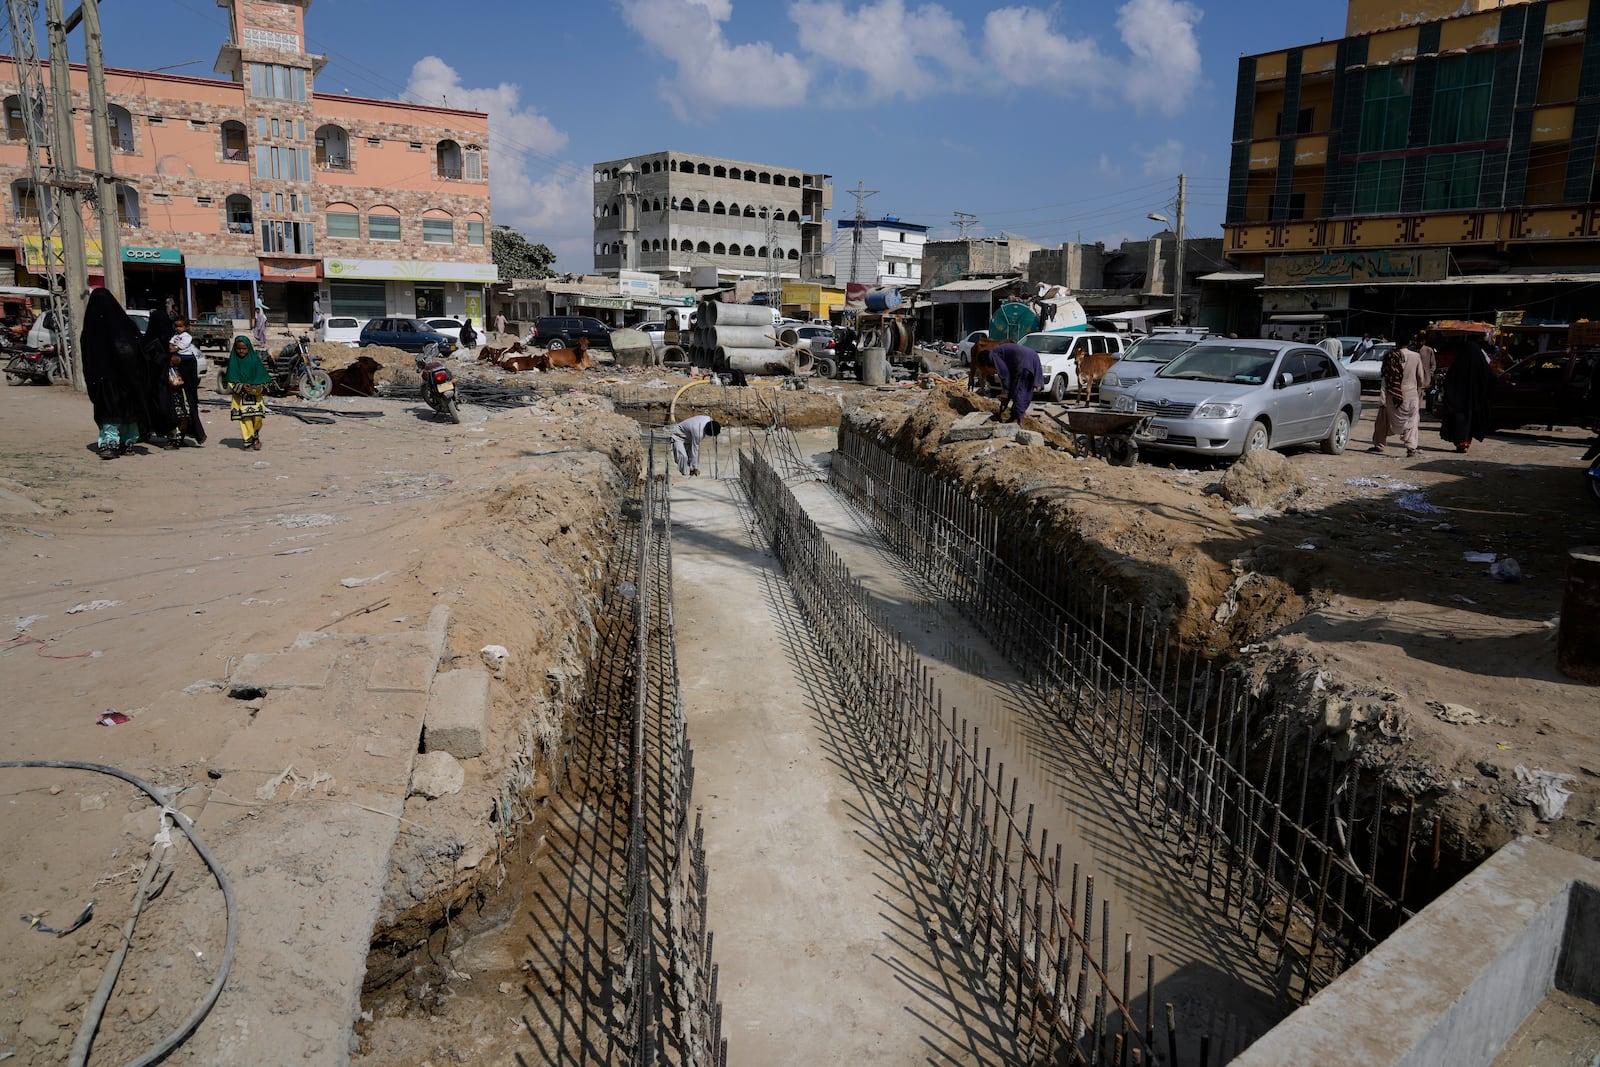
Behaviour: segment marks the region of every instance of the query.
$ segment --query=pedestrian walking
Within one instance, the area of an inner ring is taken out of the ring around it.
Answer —
[[[695,415],[677,423],[670,432],[675,461],[680,475],[699,476],[700,445],[704,437],[718,437],[722,425],[707,415]]]
[[[1032,402],[1034,392],[1043,386],[1043,374],[1041,362],[1035,350],[1015,342],[1008,342],[994,347],[989,352],[998,378],[1008,398],[1001,404],[1000,415],[1001,421],[1006,421],[1006,406],[1010,405],[1010,421],[1020,424]]]
[[[177,416],[176,439],[169,437],[169,447],[177,448],[184,436],[191,438],[197,446],[204,446],[206,435],[198,410],[198,367],[199,349],[188,330],[188,320],[180,316],[174,324],[176,332],[169,342],[170,366],[176,371],[177,379],[173,384],[174,407]]]
[[[1368,452],[1379,454],[1384,453],[1389,435],[1399,434],[1406,449],[1406,457],[1414,457],[1418,454],[1421,404],[1426,385],[1420,354],[1408,346],[1396,346],[1384,355],[1381,382],[1381,405],[1374,418],[1373,443]]]
[[[267,321],[265,313],[266,309],[264,305],[257,302],[253,322],[253,334],[256,344],[265,346],[267,340]]]
[[[172,384],[173,369],[170,342],[176,331],[171,318],[163,309],[152,309],[143,337],[143,350],[146,367],[151,434],[169,441],[175,436],[178,424],[178,407],[182,397],[181,375],[177,387]],[[162,447],[177,447],[173,443]]]
[[[497,312],[494,319],[494,329],[497,335],[504,335],[506,332],[507,321],[503,312]]]
[[[459,332],[460,345],[465,349],[472,349],[477,346],[478,338],[478,333],[473,327],[471,318],[467,318]]]
[[[240,335],[235,338],[226,370],[226,377],[232,397],[230,405],[230,418],[239,423],[245,449],[259,451],[262,447],[260,433],[266,415],[265,392],[271,377],[247,335]]]
[[[95,452],[105,461],[127,452],[150,432],[148,370],[138,328],[109,290],[93,289],[87,303],[80,337],[82,369],[98,432]]]
[[[1457,453],[1467,453],[1473,439],[1481,440],[1492,430],[1490,406],[1495,377],[1485,356],[1469,347],[1458,355],[1445,375],[1440,390],[1440,437],[1453,444]]]

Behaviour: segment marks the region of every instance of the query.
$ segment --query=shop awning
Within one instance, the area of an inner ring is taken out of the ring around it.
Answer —
[[[931,303],[938,304],[967,303],[979,303],[988,304],[992,299],[992,294],[1001,289],[1009,288],[1017,284],[1018,278],[1005,278],[1003,279],[965,279],[939,286],[927,291]]]
[[[1228,271],[1217,271],[1198,277],[1196,281],[1205,282],[1226,283],[1252,281],[1262,281],[1265,275],[1260,272]]]
[[[1095,315],[1094,318],[1116,322],[1140,322],[1154,317],[1173,314],[1173,308],[1146,308],[1140,309]]]
[[[231,255],[197,255],[186,256],[185,273],[191,279],[212,280],[258,281],[261,277],[260,265],[255,257]]]

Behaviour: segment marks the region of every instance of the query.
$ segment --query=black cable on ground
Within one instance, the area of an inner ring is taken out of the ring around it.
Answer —
[[[140,789],[170,814],[173,821],[188,839],[210,871],[223,895],[226,913],[225,945],[217,974],[204,997],[191,1014],[158,1044],[124,1067],[149,1067],[163,1059],[193,1034],[217,1001],[231,969],[237,941],[237,910],[232,888],[218,860],[200,838],[190,817],[170,806],[168,799],[159,789],[135,775],[110,765],[81,761],[53,760],[0,760],[0,768],[30,768],[84,770],[116,777]]]

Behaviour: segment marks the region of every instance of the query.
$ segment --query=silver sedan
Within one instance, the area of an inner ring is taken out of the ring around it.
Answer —
[[[1316,442],[1327,454],[1342,454],[1361,411],[1360,385],[1356,378],[1323,350],[1287,340],[1212,340],[1197,344],[1116,400],[1114,410],[1152,416],[1136,437],[1140,446],[1232,458],[1247,451]]]

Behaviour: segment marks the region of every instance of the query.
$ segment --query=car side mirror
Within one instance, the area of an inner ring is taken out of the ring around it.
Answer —
[[[1286,388],[1294,384],[1295,378],[1291,372],[1284,371],[1279,374],[1278,385],[1279,388]]]

